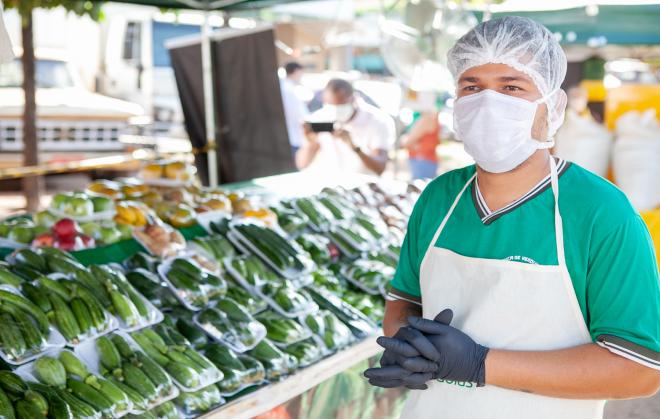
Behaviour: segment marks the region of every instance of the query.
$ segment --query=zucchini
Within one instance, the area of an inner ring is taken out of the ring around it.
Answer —
[[[69,406],[59,395],[55,394],[47,394],[48,406],[48,419],[74,419],[73,412]]]
[[[71,309],[79,326],[82,333],[87,333],[94,327],[89,310],[87,306],[81,298],[75,297],[70,301]]]
[[[69,375],[78,376],[81,380],[85,380],[90,374],[90,373],[83,363],[71,351],[65,350],[59,353],[59,360],[62,364]]]
[[[147,401],[141,394],[131,387],[120,381],[115,378],[110,378],[110,380],[114,385],[125,393],[129,399],[133,403],[134,409],[139,410],[143,410],[147,408]]]
[[[93,376],[89,376],[85,382],[87,384],[99,391],[104,396],[113,404],[117,412],[124,412],[132,408],[132,403],[127,394],[112,382],[106,379]]]
[[[64,365],[57,359],[47,356],[43,356],[35,361],[33,367],[37,378],[44,384],[59,388],[64,388],[66,384],[66,371]]]
[[[85,418],[92,419],[97,419],[101,416],[97,410],[89,404],[80,399],[75,396],[70,392],[64,389],[58,389],[56,394],[67,404],[71,411],[74,418],[79,419]]]
[[[59,295],[52,293],[49,296],[54,311],[52,312],[54,321],[60,331],[67,341],[77,343],[81,333],[80,327],[74,315],[69,306]]]
[[[26,343],[14,318],[9,314],[7,312],[0,314],[0,322],[3,326],[0,329],[0,346],[6,354],[14,360],[18,360],[23,357],[27,349]]]
[[[175,325],[179,333],[180,333],[191,343],[193,347],[197,347],[206,344],[208,340],[205,333],[201,329],[191,322],[183,318],[178,318]]]
[[[10,271],[7,267],[1,266],[0,269],[0,284],[4,284],[16,287],[20,287],[21,285],[25,283],[23,278]]]
[[[81,298],[85,303],[89,311],[90,318],[92,323],[97,330],[98,331],[104,331],[107,326],[107,318],[105,310],[96,297],[87,289],[82,285],[75,285],[73,295]]]
[[[2,390],[0,390],[0,418],[7,419],[14,419],[15,415],[14,409],[12,404],[7,394]]]
[[[101,276],[99,276],[99,272],[95,269],[98,266],[91,266],[90,270],[84,269],[76,271],[74,277],[79,283],[85,286],[93,292],[96,297],[104,307],[108,307],[111,304],[110,297],[100,281]]]
[[[96,341],[96,346],[99,356],[100,361],[102,366],[111,371],[113,371],[121,366],[121,358],[119,352],[113,342],[105,336],[101,336]]]
[[[24,396],[24,400],[28,401],[36,406],[44,417],[48,414],[49,408],[49,403],[43,395],[38,392],[32,390],[28,390]]]
[[[136,359],[139,363],[142,370],[145,374],[160,390],[161,395],[165,395],[168,394],[172,386],[172,382],[170,377],[161,366],[142,352],[136,352]]]
[[[66,301],[70,300],[70,293],[66,286],[57,280],[41,275],[36,281],[45,294],[48,295],[54,293],[58,295]]]
[[[0,371],[0,387],[13,398],[18,397],[22,397],[27,390],[29,389],[27,385],[23,380],[23,379],[16,374],[10,371]]]
[[[189,388],[193,388],[197,387],[200,383],[200,378],[198,372],[193,368],[188,365],[175,362],[169,362],[165,367],[166,370],[172,377],[175,380],[183,386]]]
[[[5,290],[0,290],[0,302],[7,302],[17,306],[35,319],[42,333],[47,334],[49,330],[49,324],[48,319],[44,313],[38,306],[21,296]]]
[[[15,412],[18,419],[28,419],[45,418],[45,415],[42,414],[42,412],[38,406],[26,400],[19,400],[16,404],[16,408]]]
[[[138,368],[128,362],[124,362],[122,366],[123,377],[126,384],[133,388],[144,397],[149,400],[155,399],[158,395],[158,391],[153,382]]]
[[[39,307],[44,313],[48,313],[52,310],[52,306],[49,301],[46,293],[42,292],[44,291],[31,283],[26,282],[21,285],[21,290],[24,295],[31,301]]]
[[[117,290],[111,290],[110,295],[115,312],[121,319],[126,326],[131,327],[137,326],[140,320],[140,315],[137,309],[129,297]]]
[[[67,379],[66,385],[73,395],[92,406],[95,410],[107,413],[111,412],[113,409],[113,403],[97,390],[84,382],[73,379]]]
[[[25,248],[18,250],[14,253],[13,257],[15,265],[25,265],[30,267],[36,270],[41,272],[45,272],[47,268],[47,264],[45,258],[33,250],[29,248]]]

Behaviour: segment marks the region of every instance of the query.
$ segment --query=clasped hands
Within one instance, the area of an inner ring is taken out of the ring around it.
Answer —
[[[402,386],[411,389],[425,390],[429,380],[440,379],[476,383],[478,387],[485,385],[485,361],[489,348],[479,345],[466,334],[450,325],[453,317],[453,310],[445,309],[432,320],[414,316],[408,318],[409,325],[403,327],[391,338],[382,336],[377,339],[377,343],[385,349],[381,361],[381,367],[367,369],[364,374],[372,385],[388,388]]]

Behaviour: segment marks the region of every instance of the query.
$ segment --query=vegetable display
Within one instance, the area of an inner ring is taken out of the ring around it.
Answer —
[[[408,196],[375,183],[352,189],[326,188],[320,195],[276,201],[179,182],[175,189],[166,184],[188,169],[171,163],[145,168],[154,186],[132,179],[93,182],[85,193],[62,194],[51,207],[67,213],[71,220],[42,213],[0,222],[0,236],[33,245],[13,250],[0,265],[0,356],[14,372],[0,370],[0,418],[192,418],[222,406],[260,386],[279,381],[377,332],[384,314],[384,288],[393,275],[412,202]],[[131,249],[118,263],[105,263],[75,250],[125,240],[130,231],[147,252]],[[53,242],[29,243],[40,233],[52,234]],[[84,246],[67,242],[80,240],[95,239]],[[184,229],[198,220],[202,228]],[[419,190],[409,190],[410,196],[419,196]],[[96,221],[102,214],[110,219]]]

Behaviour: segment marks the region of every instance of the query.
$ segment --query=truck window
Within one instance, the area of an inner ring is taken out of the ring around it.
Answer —
[[[66,88],[75,87],[73,80],[66,62],[57,60],[37,59],[35,65],[35,79],[37,88]],[[0,88],[22,87],[23,77],[21,60],[17,59],[12,62],[0,65]]]
[[[169,52],[165,46],[165,41],[174,38],[188,35],[197,34],[201,32],[200,26],[173,23],[159,22],[153,22],[152,30],[153,38],[153,65],[156,67],[171,67]]]
[[[140,22],[128,22],[126,28],[124,40],[123,51],[122,57],[124,60],[135,61],[140,61],[141,51],[141,46],[140,42],[141,36],[141,26]]]

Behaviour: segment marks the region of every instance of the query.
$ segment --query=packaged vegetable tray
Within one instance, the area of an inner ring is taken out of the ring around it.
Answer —
[[[188,340],[171,327],[161,324],[153,327],[134,332],[130,335],[140,347],[170,375],[177,386],[183,391],[195,391],[221,380],[223,376],[221,371],[206,358],[193,348]]]
[[[395,268],[389,266],[382,262],[368,259],[359,259],[341,267],[341,273],[351,284],[371,295],[385,295],[385,287],[388,281],[394,276]]]
[[[112,382],[123,390],[129,397],[134,405],[132,413],[147,411],[172,399],[180,393],[169,373],[151,357],[149,356],[125,332],[116,332],[112,334],[101,337],[94,341],[89,341],[75,349],[75,353],[82,359],[92,372],[99,374]]]
[[[174,401],[180,412],[182,418],[193,418],[203,413],[207,412],[225,404],[225,401],[221,394],[217,385],[213,384],[193,392],[181,392]]]
[[[284,281],[280,284],[276,285],[266,285],[258,290],[259,295],[265,300],[274,311],[283,316],[291,318],[297,318],[318,310],[318,305],[306,294],[304,290],[294,286],[290,281]]]
[[[294,371],[297,367],[297,361],[292,363],[292,359],[290,355],[286,354],[268,339],[264,339],[254,348],[248,353],[251,356],[261,362],[265,369],[265,376],[268,381],[278,381]]]
[[[349,328],[343,323],[331,312],[327,310],[319,310],[318,312],[304,316],[302,320],[311,330],[316,336],[320,338],[325,346],[330,352],[334,352],[350,344],[354,338]]]
[[[245,247],[260,258],[276,272],[285,278],[295,280],[309,273],[315,268],[315,264],[302,248],[294,241],[290,241],[272,229],[268,228],[257,222],[247,222],[243,221],[230,224],[232,231]]]
[[[111,380],[98,374],[92,373],[81,359],[72,352],[65,349],[59,349],[48,353],[35,361],[19,368],[16,373],[28,381],[36,382],[66,392],[95,411],[100,413],[104,417],[120,418],[134,410],[133,402],[126,392]],[[64,399],[70,406],[75,403],[70,399]]]
[[[211,298],[218,298],[224,296],[227,290],[227,282],[220,276],[210,272],[198,265],[195,261],[183,256],[178,256],[173,258],[167,259],[158,267],[158,272],[161,277],[168,285],[176,296],[184,306],[193,311],[198,311],[207,306]]]
[[[307,291],[314,300],[316,301],[320,308],[329,310],[336,315],[339,320],[340,320],[350,328],[354,336],[361,338],[371,335],[377,332],[378,328],[377,324],[367,317],[361,312],[346,302],[336,295],[322,288],[309,288]]]
[[[232,349],[240,353],[250,350],[266,336],[266,328],[258,321],[242,306],[233,300],[228,298],[217,301],[214,307],[207,308],[196,314],[193,321],[213,339],[223,343]]]
[[[269,310],[257,315],[256,318],[266,327],[267,333],[267,338],[281,348],[306,339],[312,336],[311,331],[306,327],[302,325],[296,320],[282,316],[271,310]]]
[[[310,338],[294,343],[282,348],[283,351],[295,357],[298,363],[298,368],[304,368],[317,362],[324,357],[325,353],[323,345],[319,345],[319,342],[312,337]]]
[[[7,285],[0,285],[0,321],[2,325],[0,329],[0,355],[4,361],[12,365],[20,365],[32,361],[41,354],[52,349],[64,347],[66,342],[63,336],[51,325],[45,313],[16,289]],[[31,287],[30,283],[25,283]]]
[[[217,384],[221,394],[226,397],[231,397],[249,387],[263,383],[265,376],[265,370],[262,364],[254,358],[238,354],[233,351],[228,347],[220,343],[210,343],[203,348],[203,352],[207,358],[211,360],[224,374],[223,378]]]

